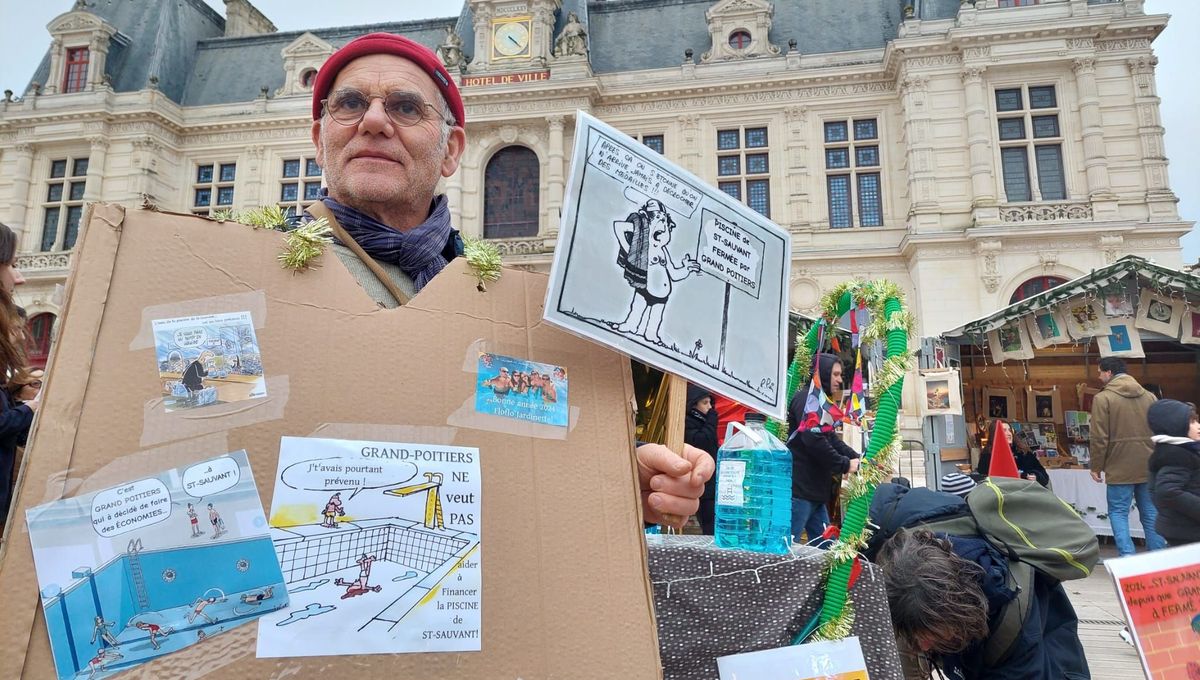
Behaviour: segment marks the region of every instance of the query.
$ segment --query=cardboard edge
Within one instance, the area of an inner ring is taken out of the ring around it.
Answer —
[[[72,455],[78,426],[78,414],[85,398],[95,348],[93,343],[103,318],[126,215],[125,207],[116,204],[92,203],[85,209],[84,233],[69,274],[60,319],[60,335],[66,342],[56,343],[50,354],[44,393],[55,394],[74,380],[74,394],[82,395],[76,404],[54,398],[45,400],[49,408],[38,412],[30,431],[26,469],[20,475],[10,507],[5,540],[0,549],[0,610],[7,612],[10,633],[0,643],[0,653],[11,662],[10,668],[24,667],[40,599],[31,546],[25,531],[24,512],[38,502],[33,500],[39,483],[46,479],[47,487],[55,472],[70,469],[70,460],[55,457]],[[88,278],[105,283],[78,291],[75,285],[86,269]],[[61,498],[67,479],[64,475],[56,488],[56,495]],[[82,329],[63,334],[62,329],[77,327]]]

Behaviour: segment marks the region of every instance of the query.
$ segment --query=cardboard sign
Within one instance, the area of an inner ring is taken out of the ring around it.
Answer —
[[[584,113],[578,111],[572,168],[545,308],[545,320],[772,416],[784,418],[790,235],[784,229],[627,136]]]
[[[1160,680],[1200,676],[1200,556],[1200,543],[1184,546],[1112,560],[1105,560],[1104,566],[1113,577],[1126,620],[1131,630],[1147,679]]]
[[[414,677],[462,680],[505,677],[657,680],[660,669],[633,448],[632,379],[628,359],[541,321],[547,276],[509,269],[483,293],[477,290],[467,262],[457,258],[403,308],[381,310],[331,251],[321,256],[315,269],[294,274],[276,263],[284,235],[190,216],[95,205],[76,251],[56,345],[13,512],[111,487],[210,458],[213,451],[245,450],[264,499],[274,497],[282,435],[380,442],[416,442],[478,450],[480,534],[499,537],[478,565],[483,607],[477,651],[293,658],[258,658],[256,626],[245,626],[149,662],[142,669],[146,677],[210,677],[231,680],[276,677]],[[152,321],[250,309],[267,387],[264,397],[164,413],[153,341]],[[570,395],[572,421],[557,440],[498,431],[490,423],[512,420],[470,412],[484,423],[459,427],[447,421],[466,404],[474,404],[481,350],[565,367],[576,390]],[[56,679],[29,538],[11,526],[0,560],[0,611],[5,612],[6,633],[0,637],[0,667],[17,670],[26,680]],[[260,291],[261,308],[246,304],[213,307],[210,300]],[[377,490],[341,492],[348,518]],[[389,577],[384,591],[333,603],[370,600],[404,584]],[[374,570],[389,567],[386,551],[373,551]],[[446,527],[451,526],[452,500],[442,495]],[[348,543],[343,549],[361,558],[363,547]],[[237,518],[220,512],[229,528]]]

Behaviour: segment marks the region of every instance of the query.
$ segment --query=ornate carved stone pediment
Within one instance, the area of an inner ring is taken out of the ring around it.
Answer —
[[[780,55],[781,49],[769,42],[769,32],[772,26],[774,6],[765,0],[722,0],[705,12],[713,46],[701,56],[701,63],[719,62]]]
[[[276,96],[308,96],[311,92],[312,85],[316,72],[324,62],[335,51],[333,45],[310,32],[305,32],[280,51],[284,62],[285,75],[284,84],[275,92]]]

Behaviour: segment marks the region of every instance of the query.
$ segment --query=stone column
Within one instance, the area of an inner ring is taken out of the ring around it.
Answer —
[[[700,166],[701,153],[699,134],[699,116],[695,114],[685,114],[677,118],[680,125],[682,145],[679,156],[681,165],[688,170],[697,175],[703,177]]]
[[[16,167],[12,182],[12,192],[9,203],[10,207],[6,223],[18,233],[18,243],[20,243],[23,234],[27,235],[31,230],[26,222],[29,203],[29,191],[33,160],[33,146],[29,144],[17,144],[13,149],[16,161]],[[30,250],[27,243],[22,250]]]
[[[1154,70],[1157,60],[1151,53],[1127,60],[1134,82],[1135,102],[1138,124],[1138,132],[1142,149],[1143,165],[1146,187],[1146,200],[1152,219],[1177,219],[1176,197],[1169,188],[1167,165],[1159,105],[1160,101],[1157,96]]]
[[[93,137],[89,139],[90,151],[84,193],[84,202],[102,201],[106,157],[109,141],[102,137]]]
[[[785,110],[787,127],[786,156],[786,182],[789,224],[783,225],[792,229],[802,228],[810,225],[810,203],[807,137],[808,110],[803,106],[792,106]]]
[[[491,42],[490,38],[492,11],[491,7],[486,5],[474,5],[472,9],[473,17],[473,26],[475,34],[473,59],[468,66],[468,72],[475,72],[486,71],[489,67]]]
[[[265,201],[261,194],[263,185],[264,175],[262,164],[265,153],[265,146],[256,144],[244,148],[242,156],[238,161],[233,209],[238,210],[255,209],[261,206],[274,203],[278,196],[268,196]]]
[[[56,37],[52,40],[50,68],[47,78],[47,82],[43,84],[42,94],[56,94],[64,76],[63,69],[64,57],[63,42],[61,37]]]
[[[547,199],[546,203],[548,223],[544,232],[548,237],[557,237],[563,202],[565,169],[564,156],[564,115],[557,114],[546,117],[549,129],[547,183]]]
[[[904,114],[906,164],[908,171],[908,185],[910,226],[920,227],[921,214],[932,215],[932,225],[936,226],[940,209],[937,202],[935,179],[936,172],[928,100],[928,80],[925,76],[907,75],[901,83],[901,98]]]
[[[93,35],[89,45],[89,58],[87,84],[87,89],[95,89],[100,87],[103,82],[106,59],[109,47],[109,38],[102,31]]]
[[[961,76],[965,86],[965,110],[967,118],[969,157],[969,171],[971,179],[976,222],[998,222],[996,179],[993,170],[994,162],[986,93],[983,81],[984,67],[970,66],[963,69]],[[997,213],[994,219],[990,213]]]
[[[1080,116],[1088,195],[1094,201],[1111,202],[1111,212],[1115,215],[1116,208],[1115,197],[1111,190],[1107,156],[1095,74],[1095,59],[1088,57],[1074,60],[1073,65],[1080,97]]]

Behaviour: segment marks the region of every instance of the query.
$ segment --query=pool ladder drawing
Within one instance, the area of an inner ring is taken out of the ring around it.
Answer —
[[[148,611],[150,605],[140,560],[139,554],[143,547],[140,539],[131,539],[128,546],[127,552],[131,575],[132,576],[136,592],[140,611]]]
[[[443,512],[439,490],[444,478],[443,473],[426,472],[423,476],[427,479],[426,483],[411,485],[385,491],[388,494],[404,497],[422,492],[426,493],[426,500],[424,526],[431,529],[444,529]]]

